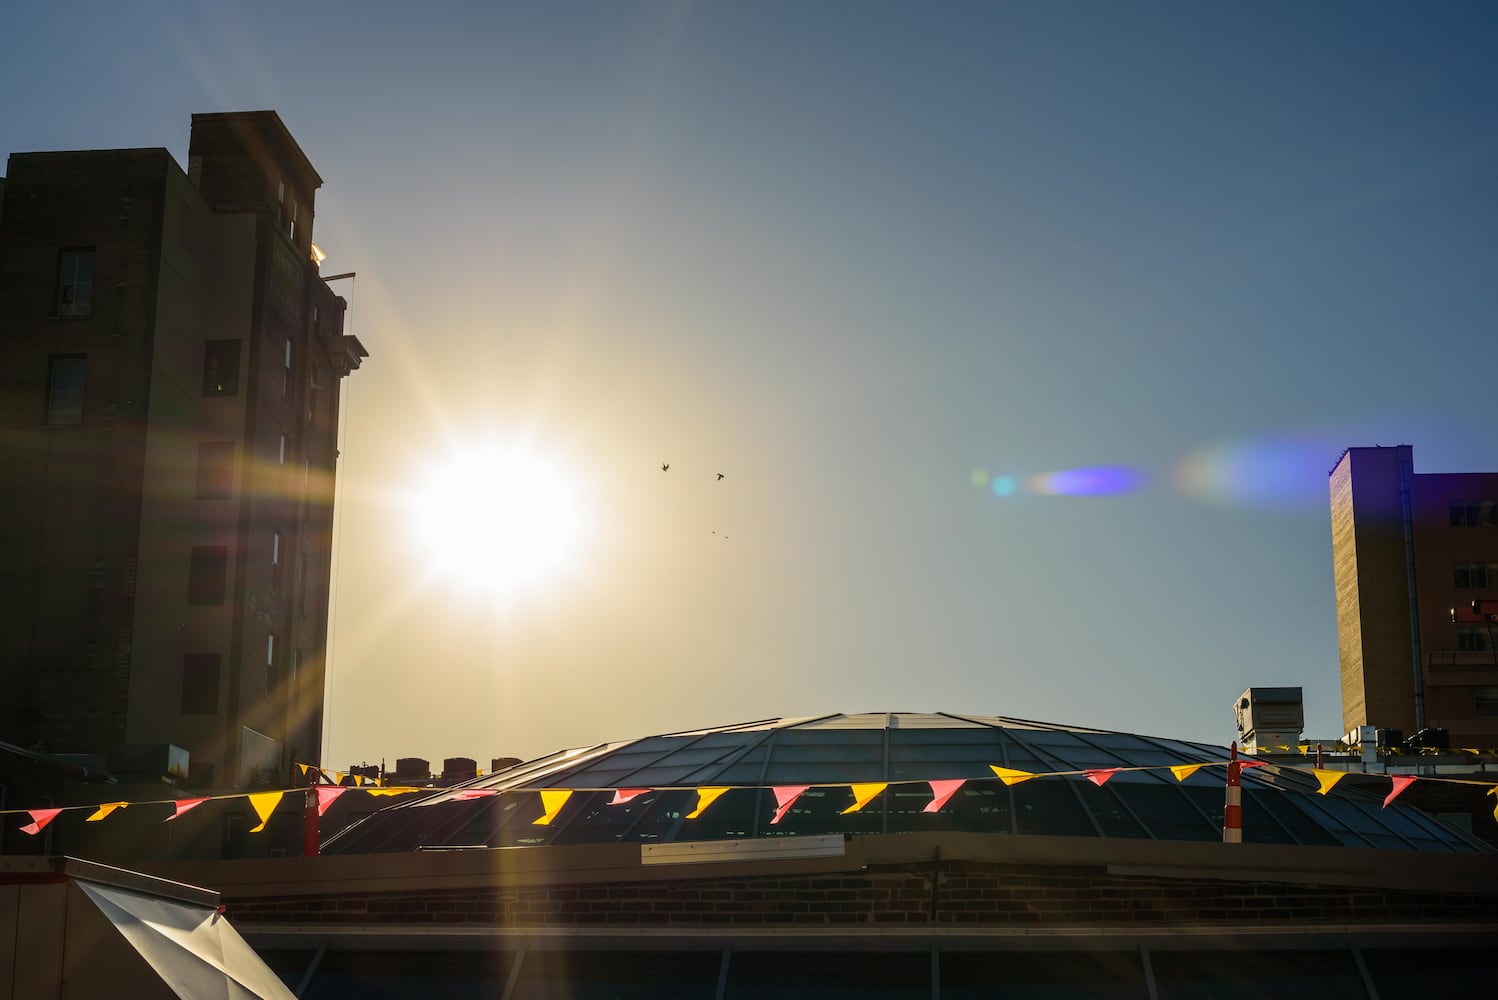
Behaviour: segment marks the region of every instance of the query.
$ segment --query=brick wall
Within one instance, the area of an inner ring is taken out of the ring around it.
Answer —
[[[953,925],[1139,925],[1186,923],[1486,922],[1498,911],[1498,888],[1488,895],[1464,895],[1211,880],[1112,875],[1102,866],[1050,866],[951,861],[871,866],[862,873],[790,877],[702,878],[665,882],[387,892],[291,897],[225,898],[231,917],[240,924],[428,924],[518,926],[629,925],[637,926],[934,924]]]

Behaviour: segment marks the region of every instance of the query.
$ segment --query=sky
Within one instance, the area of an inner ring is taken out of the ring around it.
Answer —
[[[232,4],[142,1],[125,5],[54,2],[9,10],[0,53],[0,151],[163,146],[185,165],[191,113],[275,109],[322,176],[314,234],[351,305],[349,325],[371,356],[344,384],[324,766],[384,759],[515,756],[762,718],[874,711],[940,711],[1025,718],[1224,744],[1236,736],[1231,704],[1248,686],[1303,686],[1309,736],[1342,732],[1326,475],[1346,446],[1412,444],[1417,473],[1498,469],[1498,8],[1489,3],[575,2]],[[517,454],[562,493],[538,506],[495,502],[502,546],[544,538],[554,509],[576,510],[579,526],[549,577],[512,581],[486,538],[458,538],[473,556],[436,559],[419,497],[453,469]]]

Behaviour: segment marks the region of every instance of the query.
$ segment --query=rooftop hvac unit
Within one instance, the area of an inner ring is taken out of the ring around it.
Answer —
[[[1247,689],[1234,704],[1240,745],[1252,751],[1297,745],[1304,728],[1302,687],[1263,687]]]

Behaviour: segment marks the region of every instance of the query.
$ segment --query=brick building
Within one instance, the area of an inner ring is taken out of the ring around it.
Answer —
[[[340,382],[368,353],[344,328],[345,303],[319,276],[312,239],[317,173],[274,111],[194,115],[185,173],[164,148],[20,153],[9,156],[0,225],[0,552],[0,740],[47,752],[100,753],[119,744],[172,744],[189,750],[192,787],[235,787],[287,778],[290,755],[314,759],[320,749]]]
[[[1498,657],[1492,624],[1469,610],[1474,599],[1498,602],[1498,473],[1415,474],[1410,446],[1347,449],[1329,476],[1344,733],[1365,725],[1397,730],[1407,737],[1428,727],[1447,730],[1452,747],[1498,747]]]

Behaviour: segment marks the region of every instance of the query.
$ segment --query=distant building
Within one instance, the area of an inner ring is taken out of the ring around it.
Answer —
[[[315,760],[321,744],[332,519],[340,383],[368,354],[344,329],[345,302],[319,277],[312,240],[315,194],[322,180],[274,111],[194,115],[186,173],[163,148],[11,154],[0,209],[0,586],[0,740],[51,753],[101,752],[117,744],[174,744],[189,750],[192,787],[228,787],[287,780],[291,756]]]
[[[1427,728],[1447,730],[1451,747],[1498,747],[1498,652],[1493,648],[1494,627],[1469,611],[1474,600],[1498,600],[1498,473],[1415,474],[1410,446],[1348,448],[1329,476],[1344,732],[1367,724],[1409,736]]]

